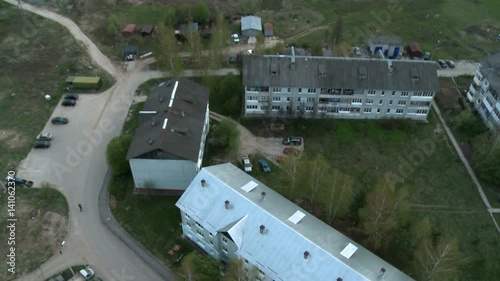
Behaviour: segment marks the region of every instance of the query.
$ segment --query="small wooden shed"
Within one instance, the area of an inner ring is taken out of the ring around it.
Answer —
[[[273,37],[274,35],[273,31],[273,27],[272,23],[265,23],[264,26],[264,33],[266,37]]]
[[[130,36],[135,34],[136,26],[135,24],[130,24],[126,25],[124,29],[122,31],[122,35],[125,36]]]
[[[154,33],[155,29],[155,26],[153,25],[144,25],[141,30],[140,32],[141,36],[150,36]]]
[[[417,42],[413,42],[408,45],[408,52],[409,56],[417,58],[421,58],[423,56],[423,52],[421,47],[420,46]]]

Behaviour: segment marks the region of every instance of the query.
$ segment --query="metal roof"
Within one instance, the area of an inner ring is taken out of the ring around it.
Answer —
[[[183,159],[197,162],[205,118],[207,114],[208,106],[209,90],[201,85],[186,79],[180,79],[177,81],[163,82],[158,86],[151,89],[143,108],[139,114],[139,125],[135,132],[127,154],[127,159],[135,158],[174,159]],[[163,152],[164,157],[155,156],[158,152]]]
[[[380,280],[379,273],[385,269],[383,281],[405,281],[413,279],[342,234],[255,179],[232,164],[228,163],[203,168],[175,205],[202,225],[209,233],[226,232],[238,247],[237,254],[266,272],[266,276],[276,280],[335,280],[339,278],[351,281]],[[296,224],[288,219],[299,211],[305,216]],[[241,188],[252,181],[259,185],[248,193]],[[232,206],[226,210],[225,205],[226,199]],[[201,184],[202,179],[206,181],[203,188]],[[348,259],[345,255],[350,255]]]
[[[313,57],[278,55],[244,55],[243,60],[243,84],[247,86],[297,87],[310,88],[338,88],[409,91],[439,91],[439,86],[436,63],[430,61],[408,60],[394,60],[336,57]],[[414,67],[421,76],[416,82],[411,76],[411,71]],[[326,75],[321,78],[318,72],[318,65],[325,65],[320,68],[326,68]],[[366,78],[360,79],[359,74],[360,67],[366,70]],[[279,69],[279,75],[271,75],[271,71],[277,68]],[[388,60],[394,68],[391,74],[388,67]],[[292,57],[295,57],[294,67],[292,67]]]
[[[492,89],[496,91],[498,93],[500,93],[500,52],[498,52],[488,57],[482,61],[481,61],[479,69],[482,74],[484,75],[490,84]]]
[[[256,16],[245,16],[241,18],[241,27],[242,31],[250,29],[254,29],[257,30],[262,31],[262,27],[261,18]]]

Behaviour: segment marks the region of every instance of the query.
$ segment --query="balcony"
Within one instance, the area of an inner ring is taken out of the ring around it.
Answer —
[[[473,84],[475,84],[477,86],[481,85],[481,81],[476,77],[478,76],[474,76],[473,80]]]
[[[411,96],[410,99],[412,101],[431,101],[433,98],[433,96]]]
[[[492,106],[485,100],[487,99],[483,99],[482,102],[484,106],[487,110],[490,114],[493,110]]]

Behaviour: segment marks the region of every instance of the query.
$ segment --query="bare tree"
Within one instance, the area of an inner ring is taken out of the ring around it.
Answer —
[[[193,63],[193,68],[196,69],[200,69],[202,76],[206,73],[204,70],[208,69],[208,67],[205,62],[205,57],[203,53],[203,46],[201,40],[201,36],[199,32],[190,32],[192,33],[188,33],[188,42],[192,56],[191,59]]]
[[[352,189],[353,179],[348,175],[346,175],[341,172],[337,170],[332,170],[327,179],[327,186],[330,187],[325,198],[328,200],[327,205],[327,215],[329,224],[332,224],[335,218],[338,214],[342,215],[348,212],[351,203],[352,197]]]
[[[283,169],[288,176],[290,180],[290,187],[293,191],[297,183],[299,176],[299,171],[300,171],[299,167],[301,163],[301,158],[304,157],[304,153],[295,154],[293,153],[287,157],[285,161],[282,165]]]
[[[419,273],[420,279],[418,280],[427,281],[450,280],[456,280],[456,279],[460,272],[458,269],[460,265],[463,261],[459,251],[458,241],[454,238],[448,237],[441,238],[434,244],[431,239],[426,239],[417,250],[415,253],[415,271]]]
[[[158,63],[159,67],[161,71],[167,72],[167,75],[178,77],[182,71],[182,62],[178,55],[179,51],[179,47],[177,44],[177,40],[175,36],[174,31],[171,27],[169,27],[162,23],[158,24],[158,29],[155,35],[153,46],[153,52]]]
[[[377,250],[385,246],[392,238],[393,232],[399,227],[400,219],[404,218],[408,210],[407,195],[406,190],[402,189],[395,191],[393,186],[389,186],[385,181],[381,181],[375,186],[374,190],[367,194],[365,198],[365,204],[363,208],[359,210],[360,226],[360,231],[367,236],[366,242],[375,249]]]
[[[212,29],[210,43],[210,67],[214,69],[220,67],[221,63],[227,56],[227,52],[226,48],[230,35],[229,27],[225,21],[223,15],[220,13],[216,15],[215,25]]]
[[[307,180],[310,190],[310,195],[311,203],[314,203],[316,196],[320,190],[324,188],[326,183],[325,178],[328,172],[332,168],[329,164],[321,154],[317,154],[314,158],[307,161],[306,163],[307,167],[305,175],[307,175]]]

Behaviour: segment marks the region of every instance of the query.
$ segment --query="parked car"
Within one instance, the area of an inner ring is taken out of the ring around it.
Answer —
[[[76,100],[68,99],[64,99],[61,104],[63,106],[75,106],[76,104]]]
[[[285,137],[282,142],[285,145],[301,145],[302,143],[302,138],[300,137],[293,137],[289,136],[291,137]]]
[[[300,154],[300,150],[297,149],[292,147],[286,147],[285,149],[284,147],[283,153],[289,155],[287,154],[295,155],[295,156]]]
[[[81,269],[79,272],[79,274],[85,278],[85,280],[89,280],[91,278],[95,275],[94,271],[89,267],[84,268],[86,269]]]
[[[240,41],[238,34],[234,33],[236,34],[232,34],[231,37],[234,43],[239,43]]]
[[[78,100],[79,96],[76,94],[68,94],[64,96],[64,99],[73,100]]]
[[[248,173],[252,172],[252,165],[248,156],[246,155],[242,157],[242,164],[244,168],[244,171]]]
[[[68,118],[62,117],[55,117],[51,119],[51,123],[57,125],[63,125],[68,123],[69,122]]]
[[[451,68],[455,68],[455,62],[451,60],[446,60],[445,62],[448,67]]]
[[[423,58],[425,60],[430,60],[431,56],[431,53],[429,52],[425,52]]]
[[[361,50],[359,47],[354,47],[353,49],[353,53],[357,56],[361,56],[362,55]]]
[[[270,173],[271,171],[271,169],[267,161],[263,159],[259,159],[258,162],[258,164],[261,168],[264,173]]]
[[[45,133],[41,132],[43,133],[38,134],[36,138],[37,141],[50,141],[54,138],[53,137],[51,133]]]
[[[438,60],[438,65],[439,63],[440,67],[444,69],[447,68],[447,65],[445,61],[443,60]]]
[[[50,141],[36,141],[33,147],[34,148],[36,149],[41,148],[49,148],[51,144]]]

